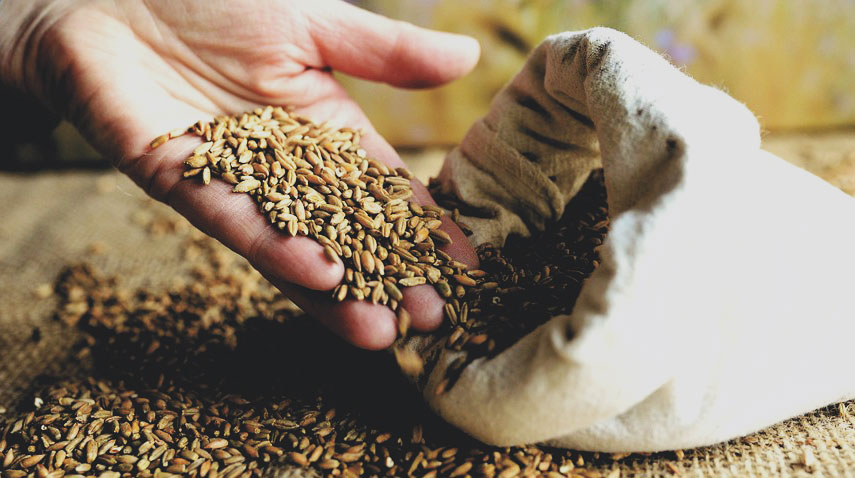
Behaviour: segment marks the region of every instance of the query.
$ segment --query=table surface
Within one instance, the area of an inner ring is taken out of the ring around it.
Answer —
[[[78,170],[0,173],[0,202],[3,206],[3,219],[0,223],[0,418],[27,404],[20,401],[30,396],[32,383],[42,374],[60,372],[76,366],[70,350],[78,335],[52,318],[57,304],[55,298],[39,299],[35,292],[42,284],[51,284],[64,265],[87,261],[108,275],[118,277],[127,288],[163,288],[186,268],[181,256],[182,238],[187,228],[168,208],[151,200],[125,178],[112,170],[93,167],[84,171]],[[617,462],[601,461],[584,471],[591,476],[671,476],[676,473],[692,476],[855,476],[855,402],[834,405],[787,421],[750,436],[719,445],[689,451],[680,459],[674,453],[629,457]],[[793,163],[815,173],[850,194],[855,194],[855,131],[834,131],[830,132],[768,135],[764,142],[765,148]],[[423,180],[438,171],[446,148],[402,152],[416,176]],[[806,467],[809,457],[816,457],[816,463]]]

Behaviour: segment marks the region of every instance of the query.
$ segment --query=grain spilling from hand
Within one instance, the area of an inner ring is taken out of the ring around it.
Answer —
[[[439,333],[445,336],[445,348],[464,353],[447,370],[447,381],[442,391],[447,391],[469,363],[478,358],[495,356],[553,317],[571,313],[584,281],[598,265],[599,257],[597,250],[603,244],[609,224],[603,173],[597,169],[578,193],[567,205],[562,218],[529,238],[510,236],[502,248],[486,243],[477,249],[481,269],[460,277],[454,276],[454,282],[467,286],[463,300],[453,299],[446,305],[446,320]],[[459,199],[444,192],[438,182],[433,181],[429,187],[433,197],[455,217],[460,215],[483,216],[484,212],[471,208]],[[457,223],[466,231],[465,224]]]

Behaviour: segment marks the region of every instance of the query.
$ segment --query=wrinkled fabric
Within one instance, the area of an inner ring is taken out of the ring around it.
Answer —
[[[607,452],[652,451],[697,447],[744,435],[827,404],[855,397],[855,381],[849,369],[855,358],[853,304],[855,256],[855,200],[820,179],[762,150],[759,125],[749,109],[719,90],[697,83],[651,50],[618,31],[598,28],[550,36],[533,52],[522,71],[497,95],[488,114],[473,125],[460,146],[449,153],[440,175],[443,191],[457,195],[481,213],[461,218],[474,230],[473,241],[502,243],[510,233],[526,235],[561,216],[564,206],[597,166],[604,169],[611,227],[601,251],[601,263],[584,285],[572,314],[555,317],[494,358],[473,361],[450,390],[437,396],[434,390],[459,352],[443,350],[423,389],[426,401],[445,419],[481,441],[502,446],[541,442],[560,447]]]

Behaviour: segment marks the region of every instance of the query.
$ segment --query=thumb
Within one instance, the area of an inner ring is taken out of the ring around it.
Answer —
[[[420,28],[409,23],[390,19],[339,1],[316,3],[317,9],[311,17],[312,25],[308,30],[325,65],[341,72],[368,80],[385,82],[393,86],[413,88],[436,86],[463,76],[474,67],[480,54],[480,48],[476,39],[466,36]]]

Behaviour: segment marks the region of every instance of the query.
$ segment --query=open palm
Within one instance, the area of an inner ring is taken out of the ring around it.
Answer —
[[[373,129],[369,121],[332,76],[331,70],[405,87],[435,86],[463,75],[473,67],[478,57],[477,43],[465,37],[426,30],[390,20],[338,1],[162,0],[93,1],[57,8],[39,40],[33,87],[67,117],[109,158],[152,196],[169,204],[198,227],[248,259],[254,266],[295,301],[343,337],[365,348],[387,347],[395,338],[394,313],[385,307],[354,301],[334,304],[325,292],[340,283],[344,266],[325,260],[321,246],[306,237],[288,238],[269,226],[248,195],[231,193],[228,184],[214,184],[203,188],[195,181],[182,181],[183,160],[200,139],[182,136],[151,152],[147,142],[160,134],[218,114],[240,112],[266,104],[291,105],[311,119],[365,129],[363,146],[370,154],[392,166],[402,165],[399,156]],[[429,329],[441,322],[443,302],[428,285],[407,290],[403,305],[411,312],[415,329]],[[470,264],[477,260],[462,233],[452,225],[443,226],[456,241],[448,253]],[[415,185],[418,200],[431,201],[422,185]]]

